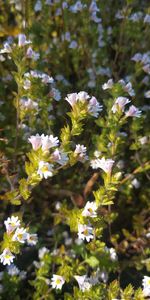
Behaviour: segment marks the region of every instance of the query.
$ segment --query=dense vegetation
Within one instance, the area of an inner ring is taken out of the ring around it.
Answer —
[[[1,228],[0,281],[0,299],[19,300],[64,300],[139,300],[150,299],[150,189],[149,185],[150,175],[149,119],[150,111],[150,2],[143,0],[102,1],[90,0],[36,0],[0,0],[0,178],[1,182],[0,191],[1,208],[0,219]]]

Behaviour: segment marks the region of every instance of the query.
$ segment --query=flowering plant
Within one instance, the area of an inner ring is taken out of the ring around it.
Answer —
[[[102,2],[94,0],[76,1],[68,0],[64,1],[54,0],[16,1],[12,0],[1,4],[1,24],[0,71],[1,75],[0,88],[0,119],[1,123],[0,136],[1,215],[0,290],[0,299],[15,299],[52,300],[56,299],[75,300],[143,300],[150,298],[150,260],[149,241],[150,235],[149,212],[150,205],[148,200],[150,175],[149,148],[149,109],[148,100],[150,96],[149,84],[150,66],[149,40],[150,10],[149,4],[142,0],[139,7],[131,0],[112,5],[110,1]]]

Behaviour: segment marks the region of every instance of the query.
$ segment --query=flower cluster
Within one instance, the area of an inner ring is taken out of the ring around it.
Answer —
[[[83,276],[75,275],[74,277],[78,283],[80,290],[84,292],[85,290],[89,290],[92,286],[92,285],[89,278],[87,278],[87,275],[81,275]]]
[[[0,91],[0,120],[2,124],[0,131],[0,170],[1,182],[0,199],[2,204],[1,219],[6,228],[1,245],[0,262],[7,267],[0,274],[0,299],[48,299],[110,299],[114,300],[127,299],[142,300],[150,298],[149,255],[150,230],[148,214],[149,208],[147,179],[149,179],[149,153],[148,120],[146,116],[150,110],[149,100],[150,66],[149,36],[150,12],[148,1],[117,1],[112,8],[113,1],[83,0],[42,0],[28,1],[10,0],[1,5],[0,27],[3,44],[0,53],[1,74]],[[124,276],[134,269],[135,281],[139,270],[145,274],[141,287],[136,292],[130,283],[130,277],[125,279],[129,285],[124,289]],[[21,279],[26,279],[26,273],[13,264],[23,246],[25,253],[19,262],[28,272],[27,288],[23,294]],[[35,221],[33,232],[39,231],[41,248],[30,251],[29,246],[37,245],[37,234],[31,233],[21,220],[22,212],[26,218],[26,224],[30,224],[31,220]],[[11,211],[18,212],[5,220],[5,213],[11,209],[11,205],[19,206]],[[31,262],[37,255],[39,260]],[[24,33],[18,34],[22,28]],[[118,273],[122,280],[118,280]]]
[[[18,47],[23,47],[29,44],[31,44],[31,41],[26,39],[26,35],[24,34],[19,34],[18,37]],[[12,47],[11,47],[9,42],[5,42],[4,45],[3,49],[0,50],[0,53],[11,53],[13,49],[12,48]],[[16,46],[16,44],[13,44],[13,47],[17,47]]]
[[[31,80],[32,78],[36,79],[40,79],[43,84],[52,84],[54,81],[54,79],[50,76],[47,74],[46,73],[35,70],[31,70],[31,71],[24,74],[25,79],[24,83],[24,88],[27,89],[28,89],[27,87],[27,83],[25,86],[25,82],[26,83],[28,82],[30,86],[31,84]]]
[[[124,97],[118,97],[115,101],[115,102],[112,108],[112,112],[115,113],[117,112],[115,111],[119,111],[118,110],[122,112],[124,111],[125,105],[129,103],[130,101],[128,98]]]
[[[34,101],[29,98],[21,98],[20,101],[20,109],[24,111],[25,110],[27,112],[31,112],[32,110],[37,111],[38,111],[38,103]]]
[[[99,158],[91,160],[91,166],[94,170],[95,169],[101,168],[105,173],[110,174],[114,163],[114,160],[110,159],[105,159],[105,157],[102,157],[100,160]]]
[[[125,80],[122,79],[120,80],[116,83],[114,83],[113,79],[109,79],[107,82],[102,85],[102,89],[104,90],[111,89],[117,85],[121,86],[123,92],[127,93],[128,94],[132,97],[136,95],[135,94],[133,87],[132,89],[132,83],[130,81],[126,83]]]
[[[88,114],[97,118],[99,114],[99,113],[102,109],[102,107],[94,96],[93,96],[90,98],[89,94],[86,92],[82,91],[78,93],[76,93],[68,94],[66,98],[65,99],[72,107],[74,110],[76,106],[79,103],[83,104],[85,106],[85,110],[86,108]]]
[[[92,287],[98,284],[100,284],[100,281],[107,282],[108,278],[108,274],[106,272],[102,271],[101,272],[99,268],[94,273],[94,274],[89,277],[85,274],[85,275],[78,276],[80,275],[75,275],[74,277],[78,283],[79,287],[79,289],[83,292],[90,290]]]
[[[13,261],[15,257],[13,254],[12,252],[16,252],[13,250],[11,253],[11,247],[12,249],[16,249],[12,247],[13,244],[15,248],[15,245],[24,244],[26,241],[28,245],[36,245],[37,241],[37,235],[35,234],[30,234],[26,228],[22,227],[21,228],[21,223],[18,217],[19,216],[12,216],[5,220],[4,223],[6,228],[6,232],[8,243],[7,247],[5,248],[0,256],[0,260],[3,265],[7,265],[6,264],[10,265]]]
[[[128,98],[124,97],[118,97],[115,101],[114,106],[113,104],[112,111],[113,113],[120,112],[124,112],[125,106],[126,104],[130,103],[130,100]],[[125,112],[125,116],[128,117],[139,117],[141,116],[141,112],[138,108],[133,105],[132,104],[129,108],[129,110]]]
[[[20,271],[16,265],[12,264],[7,266],[7,270],[8,274],[12,277],[15,276],[19,276],[19,278],[23,280],[24,279],[26,278],[27,272],[23,271],[24,270]]]
[[[144,276],[142,283],[143,287],[143,292],[145,297],[146,297],[150,296],[150,277],[148,276]]]
[[[38,162],[38,167],[37,174],[41,177],[39,178],[43,178],[47,179],[49,177],[53,176],[53,171],[54,163],[57,163],[63,166],[67,163],[68,159],[67,154],[62,151],[61,149],[57,148],[59,144],[59,142],[58,138],[53,136],[54,135],[46,135],[42,134],[42,135],[37,134],[34,136],[32,136],[28,139],[31,144],[34,151],[38,151],[40,149],[42,150],[43,156],[42,160],[41,161],[41,157]],[[44,158],[48,159],[50,150],[51,150],[50,157],[50,164],[49,162],[44,160]],[[52,149],[55,148],[55,150]]]
[[[78,236],[80,240],[86,240],[88,242],[92,239],[94,238],[94,229],[90,223],[87,224],[89,225],[85,224],[78,224]],[[97,217],[97,206],[95,202],[90,202],[88,201],[85,206],[82,212],[82,216],[85,218],[93,218]]]
[[[136,63],[140,63],[142,66],[142,68],[144,71],[145,72],[148,74],[150,74],[150,53],[148,52],[143,54],[139,53],[137,53],[130,59],[132,60],[136,62]]]
[[[50,136],[46,135],[46,137],[43,133],[41,136],[38,134],[34,135],[36,136],[32,136],[28,139],[31,144],[32,144],[33,150],[37,150],[41,147],[43,151],[47,151],[51,148],[57,147],[59,145],[59,141],[58,138],[53,136],[54,135],[48,135]]]
[[[88,159],[88,156],[86,154],[86,150],[87,150],[85,146],[83,145],[77,144],[74,152],[74,156],[80,161],[82,162]]]

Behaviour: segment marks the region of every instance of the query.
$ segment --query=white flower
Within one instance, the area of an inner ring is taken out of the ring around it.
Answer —
[[[6,248],[6,250],[5,248],[3,252],[0,256],[0,260],[2,264],[3,262],[3,265],[7,265],[6,264],[10,265],[13,261],[13,260],[15,257],[10,251],[10,250]]]
[[[42,139],[42,150],[45,151],[49,150],[50,148],[57,147],[59,143],[59,142],[58,138],[53,136],[53,135],[48,136],[47,134],[46,137],[43,133],[41,137]]]
[[[99,274],[100,279],[105,283],[108,281],[108,273],[105,271],[101,271]]]
[[[53,89],[51,91],[52,95],[56,101],[60,101],[61,97],[61,94],[59,90],[55,88],[51,88]]]
[[[126,117],[140,117],[141,116],[141,112],[138,108],[133,105],[131,105],[129,109],[125,114],[126,114]]]
[[[92,97],[89,102],[88,106],[88,110],[91,115],[95,117],[98,117],[99,113],[102,109],[102,104],[101,106],[95,97]]]
[[[146,97],[144,98],[150,98],[150,90],[146,91],[148,92],[145,92],[144,96]]]
[[[118,259],[117,254],[114,248],[110,248],[109,251],[111,260],[114,261],[116,261]]]
[[[93,285],[95,285],[99,283],[99,273],[98,275],[99,270],[98,268],[96,272],[94,272],[94,275],[93,273],[91,277],[90,275],[89,282]]]
[[[82,102],[85,102],[86,100],[90,98],[90,97],[87,92],[83,91],[82,91],[78,93],[78,100]]]
[[[115,15],[116,18],[119,19],[123,19],[124,18],[123,13],[121,10],[118,10]]]
[[[85,4],[83,5],[80,0],[78,1],[73,5],[70,6],[70,11],[74,13],[77,13],[78,11],[82,11],[83,8],[87,6]]]
[[[21,47],[25,45],[29,44],[32,42],[30,40],[26,40],[26,35],[24,34],[19,34],[18,37],[18,46]]]
[[[19,278],[20,276],[20,279],[24,280],[26,278],[27,272],[25,271],[20,271]]]
[[[58,138],[53,136],[53,135],[48,136],[47,134],[46,137],[43,133],[41,136],[38,134],[35,135],[37,136],[32,136],[28,139],[31,143],[34,150],[38,150],[42,145],[42,149],[43,151],[47,151],[51,148],[58,146],[59,142]]]
[[[0,60],[1,62],[5,61],[5,57],[2,55],[1,54],[1,49],[0,51]]]
[[[21,99],[20,100],[21,108],[29,110],[35,109],[36,111],[38,108],[38,103],[34,101],[29,98],[27,99],[23,98]]]
[[[138,12],[136,13],[131,14],[130,18],[129,16],[129,20],[134,21],[132,22],[136,22],[142,19],[143,15],[141,12]]]
[[[61,202],[57,201],[55,205],[55,209],[59,211],[61,208]]]
[[[43,74],[39,74],[39,76],[38,77],[42,79],[42,83],[46,84],[51,83],[55,82],[54,81],[54,79],[48,75],[44,73]]]
[[[93,228],[91,226],[83,224],[78,224],[78,235],[79,239],[84,240],[86,240],[87,242],[91,241],[89,240],[94,238],[93,233]]]
[[[63,277],[59,275],[53,274],[52,281],[51,286],[52,284],[52,288],[61,289],[62,289],[62,287],[65,282],[64,278]]]
[[[72,49],[76,49],[78,45],[76,41],[75,40],[71,41],[71,43],[69,44],[69,48]]]
[[[130,59],[136,62],[140,62],[142,59],[142,54],[141,53],[137,53]]]
[[[28,233],[27,232],[25,228],[21,227],[22,228],[17,228],[12,238],[13,241],[17,241],[21,243],[25,243],[25,241],[27,238]]]
[[[114,85],[113,79],[109,79],[106,84],[105,82],[102,86],[102,88],[103,90],[110,89],[113,87],[113,83]]]
[[[68,3],[65,1],[63,1],[62,5],[63,9],[68,8]]]
[[[29,234],[28,232],[27,237],[27,244],[32,246],[36,245],[38,240],[37,235],[38,234]]]
[[[27,58],[34,59],[32,60],[37,61],[39,58],[40,54],[37,52],[33,51],[33,50],[30,46],[27,50],[26,54]]]
[[[30,89],[31,85],[31,81],[29,79],[25,79],[24,81],[24,85],[23,86],[25,90],[26,90]]]
[[[5,221],[4,222],[4,223],[6,227],[6,231],[9,233],[13,232],[16,228],[20,226],[20,219],[19,221],[18,216],[14,217],[16,216],[10,216],[12,217],[7,217],[9,218]]]
[[[115,112],[119,110],[118,109],[122,111],[123,113],[126,103],[127,105],[130,101],[128,98],[124,97],[118,97],[115,102],[112,108],[113,113],[117,113]]]
[[[96,12],[92,12],[91,17],[91,21],[92,19],[95,23],[99,23],[103,20],[102,19],[98,17]],[[101,39],[101,36],[100,37]]]
[[[144,23],[150,23],[150,14],[146,14],[144,18]]]
[[[75,276],[74,277],[78,283],[80,290],[82,290],[84,293],[85,290],[89,290],[91,287],[92,285],[89,281],[88,283],[88,279],[86,275],[79,276],[77,275]]]
[[[72,107],[75,105],[78,99],[78,94],[76,93],[71,93],[70,95],[69,93],[65,99]]]
[[[35,151],[39,149],[41,147],[42,143],[42,139],[40,135],[38,134],[35,135],[37,136],[31,136],[28,140],[32,145],[32,146]]]
[[[132,186],[133,186],[137,189],[140,187],[140,183],[135,177],[131,182]]]
[[[95,202],[89,202],[89,200],[86,204],[82,213],[82,216],[88,217],[92,217],[93,218],[97,216],[96,209],[97,211],[97,206]]]
[[[49,251],[46,247],[42,247],[41,250],[40,248],[38,253],[39,259],[43,259],[44,255],[47,253],[49,253]]]
[[[104,157],[101,159],[96,159],[91,161],[91,167],[94,169],[100,168],[104,170],[103,171],[107,173],[111,173],[112,167],[114,163],[114,160],[110,159],[105,159]]]
[[[147,73],[150,74],[150,64],[147,64],[143,66],[143,70]]]
[[[11,47],[10,47],[9,43],[5,42],[4,45],[3,49],[0,50],[0,52],[1,54],[6,53],[11,53],[12,51]]]
[[[40,161],[39,163],[39,167],[37,172],[38,176],[39,174],[41,178],[43,178],[47,179],[48,177],[52,177],[53,175],[53,165],[48,163],[49,162]]]
[[[66,98],[65,97],[66,102],[67,100],[71,106],[74,107],[74,106],[78,101],[82,103],[86,103],[87,102],[87,108],[90,114],[96,117],[98,116],[98,112],[101,111],[102,107],[98,102],[96,98],[94,97],[92,97],[88,103],[87,99],[88,100],[90,97],[87,92],[83,91],[82,91],[78,93],[76,93],[68,94]]]
[[[41,268],[44,264],[45,263],[41,262],[33,261],[33,264],[37,269]]]
[[[101,10],[98,8],[96,3],[95,0],[92,0],[91,5],[90,3],[89,11],[92,12],[97,12]]]
[[[18,268],[13,264],[11,265],[7,268],[8,272],[9,275],[12,276],[18,275],[20,272]]]
[[[148,51],[146,54],[145,52],[142,56],[142,57],[141,61],[143,65],[146,65],[150,63],[150,54]]]
[[[98,159],[95,159],[91,160],[90,164],[93,169],[98,169],[99,167],[99,160],[101,159],[96,158]]]
[[[147,234],[146,232],[146,237],[149,238],[150,238],[150,232],[148,232]]]
[[[142,145],[146,144],[148,140],[147,136],[143,136],[145,137],[141,137],[139,140],[141,144]]]
[[[142,281],[143,289],[144,296],[147,296],[145,297],[150,296],[150,277],[146,276],[145,275]]]
[[[71,40],[70,32],[68,31],[66,32],[65,33],[61,35],[62,41],[66,40],[66,41],[70,42]]]
[[[33,51],[32,47],[28,47],[26,54],[26,55],[28,58],[32,58],[33,54],[34,51]]]
[[[73,240],[71,239],[73,238],[65,238],[65,242],[64,242],[66,246],[72,245]]]
[[[99,158],[101,154],[101,152],[97,150],[94,151],[94,156],[97,158]]]
[[[56,149],[52,154],[52,159],[58,163],[63,166],[64,165],[67,163],[68,159],[68,158],[67,154],[63,152],[58,149]]]
[[[96,81],[94,80],[89,80],[88,83],[88,87],[90,88],[94,88],[96,85]]]
[[[128,93],[131,97],[136,95],[135,94],[135,93],[132,87],[132,86],[131,82],[129,82],[123,86],[123,90]]]
[[[79,161],[83,161],[83,160],[87,159],[86,152],[86,147],[83,145],[77,144],[74,152],[75,156],[77,156],[77,157]]]
[[[39,0],[35,3],[34,10],[36,12],[38,12],[42,10],[42,4],[40,0]]]

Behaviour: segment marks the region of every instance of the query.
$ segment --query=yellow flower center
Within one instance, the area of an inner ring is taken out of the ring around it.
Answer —
[[[83,232],[85,236],[86,235],[87,237],[88,233],[88,230],[86,228]]]
[[[43,173],[48,171],[48,166],[43,166],[41,169],[41,170]]]
[[[23,235],[24,234],[18,234],[18,238],[21,239],[22,239]]]
[[[56,279],[56,283],[57,285],[61,283],[60,279]]]

